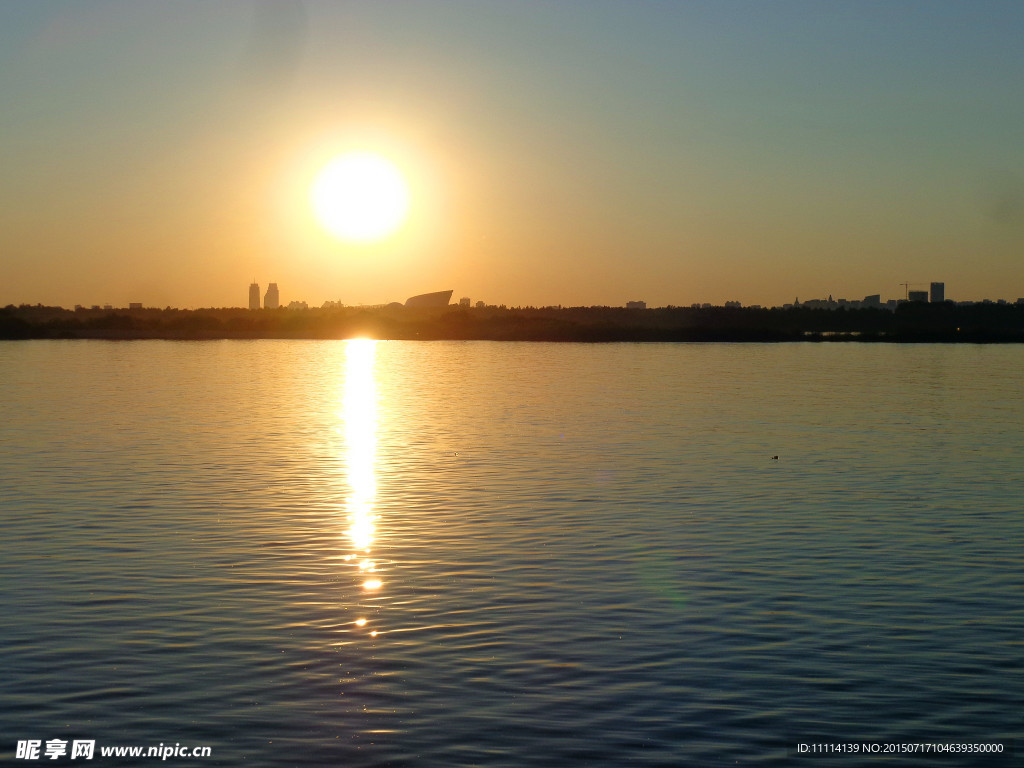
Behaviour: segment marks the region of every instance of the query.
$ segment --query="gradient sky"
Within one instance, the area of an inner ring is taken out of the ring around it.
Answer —
[[[279,282],[282,301],[380,303],[435,289],[506,305],[618,305],[639,298],[654,306],[733,300],[770,305],[819,297],[903,297],[901,282],[945,281],[948,299],[1024,297],[1024,4],[1017,0],[704,1],[434,0],[369,2],[269,0],[0,0],[0,303],[243,306],[250,280]],[[322,232],[309,209],[308,186],[325,161],[350,148],[379,151],[404,169],[412,189],[412,214],[400,234],[375,245],[343,244]]]

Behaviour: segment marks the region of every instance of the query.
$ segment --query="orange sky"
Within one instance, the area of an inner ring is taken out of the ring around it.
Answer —
[[[244,306],[250,281],[279,283],[282,301],[381,303],[436,289],[506,305],[620,305],[637,298],[654,305],[734,301],[769,305],[818,297],[903,296],[902,281],[945,281],[947,298],[966,299],[1024,297],[1024,154],[1018,138],[1024,110],[1024,6],[1010,3],[699,2],[659,4],[534,2],[133,2],[9,3],[0,5],[0,156],[5,172],[0,180],[0,303]],[[326,234],[313,217],[307,192],[317,171],[333,156],[351,149],[378,151],[403,169],[411,189],[410,216],[397,235],[375,244],[345,244]]]

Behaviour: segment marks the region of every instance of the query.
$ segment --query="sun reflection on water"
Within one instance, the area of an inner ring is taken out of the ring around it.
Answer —
[[[346,500],[346,509],[350,526],[347,532],[356,550],[368,553],[373,543],[375,528],[374,502],[376,495],[375,463],[376,459],[376,393],[374,375],[375,340],[355,339],[347,341],[343,402],[343,415],[346,446],[346,463],[349,494]]]
[[[383,584],[379,578],[366,579],[364,574],[377,572],[377,563],[368,558],[376,533],[375,505],[377,488],[375,470],[377,447],[377,395],[374,376],[375,340],[356,339],[346,342],[345,371],[342,411],[346,449],[345,458],[348,492],[345,503],[348,525],[346,532],[354,551],[344,555],[344,560],[357,567],[356,572],[363,576],[361,585],[363,594],[378,592]],[[361,615],[352,623],[359,629],[367,628],[368,620],[365,615]],[[359,610],[362,614],[369,606],[360,604]],[[371,637],[377,637],[377,630],[369,632]]]

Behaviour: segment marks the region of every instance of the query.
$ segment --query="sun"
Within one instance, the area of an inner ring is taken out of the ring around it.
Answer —
[[[397,167],[384,157],[370,152],[354,152],[335,157],[320,170],[311,186],[311,201],[316,217],[329,232],[344,240],[360,242],[370,242],[382,239],[396,231],[406,218],[409,207],[409,191],[404,177]]]

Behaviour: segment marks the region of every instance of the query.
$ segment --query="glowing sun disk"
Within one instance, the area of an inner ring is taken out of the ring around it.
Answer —
[[[403,175],[393,163],[381,156],[366,151],[337,156],[321,169],[311,187],[311,200],[314,212],[323,226],[334,235],[345,240],[366,242],[380,239],[394,232],[404,222],[409,206],[409,191]]]

